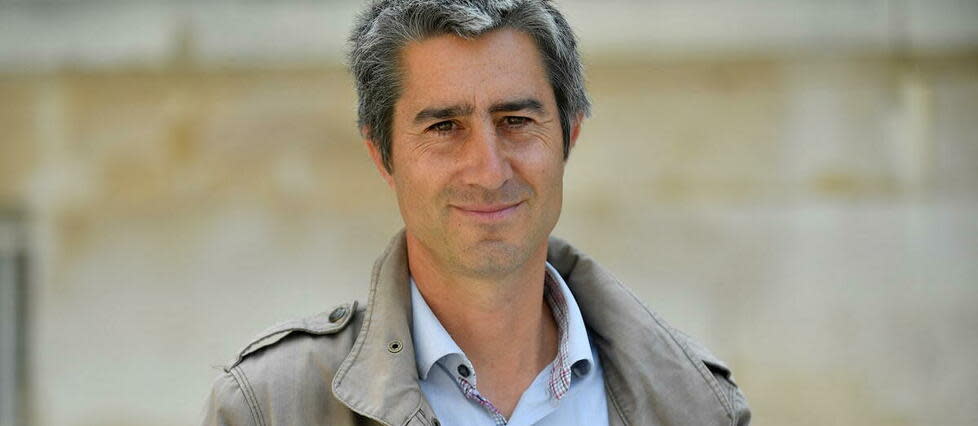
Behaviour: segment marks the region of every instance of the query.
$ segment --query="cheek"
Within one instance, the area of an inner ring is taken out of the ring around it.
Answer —
[[[437,177],[430,173],[424,173],[425,168],[410,169],[395,178],[396,193],[403,211],[402,215],[417,217],[435,214],[431,210],[436,207],[440,191],[437,182]]]
[[[523,176],[528,182],[536,193],[537,198],[540,200],[541,204],[552,207],[561,203],[562,196],[563,164],[562,158],[556,157],[550,152],[535,157],[533,162],[527,162],[523,164]]]

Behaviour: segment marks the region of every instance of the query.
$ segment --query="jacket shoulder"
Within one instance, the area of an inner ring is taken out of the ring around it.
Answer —
[[[287,321],[268,328],[256,336],[238,352],[236,358],[224,369],[226,373],[240,364],[250,356],[259,352],[276,346],[290,336],[298,335],[321,336],[337,334],[342,332],[353,322],[355,317],[362,316],[362,310],[358,310],[358,301],[339,305],[331,309],[308,317]]]
[[[202,425],[209,426],[232,426],[255,425],[263,424],[263,420],[260,416],[256,405],[251,397],[241,385],[236,376],[228,372],[217,377],[213,384],[205,406]]]
[[[669,332],[675,337],[680,346],[691,355],[694,361],[702,364],[712,375],[716,382],[716,391],[726,407],[730,410],[734,421],[734,425],[749,425],[751,417],[751,413],[746,398],[734,380],[732,371],[728,365],[717,357],[708,349],[698,341],[687,334],[673,327],[667,327]]]
[[[355,415],[333,397],[330,385],[335,372],[352,347],[362,323],[364,310],[354,301],[315,315],[281,323],[260,333],[239,351],[235,358],[215,381],[205,407],[204,425],[333,424],[355,424]],[[320,401],[312,405],[294,403],[301,400]]]

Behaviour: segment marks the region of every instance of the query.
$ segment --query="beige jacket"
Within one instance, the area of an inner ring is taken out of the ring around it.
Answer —
[[[440,425],[419,387],[411,333],[411,309],[404,232],[395,237],[373,268],[368,304],[365,309],[353,302],[318,315],[273,327],[246,347],[215,382],[206,407],[204,425],[247,425],[262,426],[301,425]],[[596,262],[558,238],[550,238],[548,261],[561,273],[579,304],[580,310],[598,348],[605,377],[610,425],[748,425],[751,416],[744,397],[731,379],[730,370],[705,349],[664,322]]]

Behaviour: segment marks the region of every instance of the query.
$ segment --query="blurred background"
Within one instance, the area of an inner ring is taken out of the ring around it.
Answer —
[[[556,232],[604,263],[674,325],[696,336],[731,364],[752,405],[756,425],[978,425],[978,312],[978,2],[945,0],[563,1],[558,2],[580,37],[595,109],[569,162],[563,216]],[[169,425],[197,423],[216,370],[259,331],[278,321],[323,311],[354,298],[365,300],[371,264],[401,224],[393,196],[374,170],[355,130],[355,96],[343,63],[343,46],[359,1],[6,1],[0,2],[0,425]]]

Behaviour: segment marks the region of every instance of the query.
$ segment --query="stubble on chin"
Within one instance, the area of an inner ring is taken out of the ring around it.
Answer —
[[[529,257],[526,248],[513,243],[500,240],[482,240],[469,245],[456,252],[455,263],[461,273],[474,278],[490,278],[506,276],[512,273],[525,263]]]

